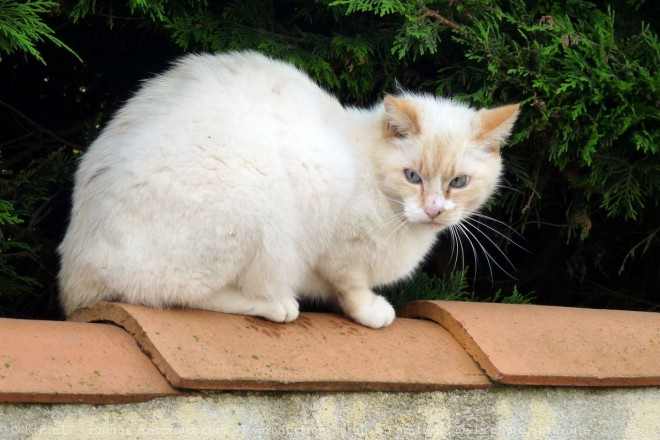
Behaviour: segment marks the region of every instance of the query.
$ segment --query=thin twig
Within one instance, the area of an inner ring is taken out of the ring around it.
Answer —
[[[522,207],[521,212],[523,214],[525,214],[527,210],[529,210],[532,204],[534,197],[536,194],[536,189],[538,184],[541,164],[539,162],[535,175],[534,184],[530,195],[525,206]]]
[[[585,284],[593,288],[590,294],[597,296],[605,296],[619,299],[644,305],[650,307],[645,311],[654,311],[660,308],[660,303],[633,296],[625,291],[617,291],[603,285],[587,280],[585,280]]]
[[[437,12],[431,9],[426,6],[423,6],[424,16],[430,17],[434,19],[440,23],[455,30],[459,30],[461,26],[441,15]]]
[[[637,248],[646,243],[642,251],[642,254],[646,253],[650,245],[655,237],[660,231],[660,227],[652,232],[646,237],[638,243],[631,248],[626,255],[617,274],[621,275],[624,270],[626,262],[629,258],[634,257],[636,252]]]
[[[536,221],[528,221],[523,223],[523,227],[529,225],[535,225],[539,227],[542,226],[561,228],[567,228],[570,226],[567,224],[560,224],[548,222]]]
[[[15,107],[10,104],[0,100],[0,104],[8,109],[14,113],[30,125],[37,129],[37,130],[46,134],[52,138],[68,146],[78,148],[78,145],[67,140],[63,138],[56,133],[51,130],[44,127],[40,125],[36,122],[31,119]]]

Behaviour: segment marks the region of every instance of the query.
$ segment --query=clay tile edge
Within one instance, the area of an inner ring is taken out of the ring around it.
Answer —
[[[435,322],[445,328],[452,335],[493,382],[501,382],[505,379],[472,337],[466,330],[463,325],[441,306],[441,302],[420,300],[412,302],[401,306],[397,311],[397,316],[416,319],[426,319]]]
[[[170,383],[176,386],[180,386],[182,379],[166,360],[149,338],[140,324],[120,303],[100,302],[89,306],[81,308],[73,312],[67,319],[70,321],[93,323],[91,322],[110,322],[126,330],[135,340],[140,347]]]

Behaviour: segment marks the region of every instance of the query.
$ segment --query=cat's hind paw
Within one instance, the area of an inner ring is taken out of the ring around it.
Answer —
[[[271,301],[264,308],[259,315],[266,319],[276,322],[291,322],[297,319],[299,315],[299,303],[293,298],[287,298],[280,301]]]
[[[241,291],[236,289],[225,289],[217,294],[206,298],[201,301],[186,304],[191,307],[226,313],[247,315],[250,316],[258,316],[274,322],[290,322],[295,320],[299,314],[299,306],[295,297],[269,298],[260,297],[256,298],[245,294]]]

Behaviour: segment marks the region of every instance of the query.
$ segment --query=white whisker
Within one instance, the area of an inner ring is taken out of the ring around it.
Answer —
[[[478,253],[473,241],[472,242],[472,238],[474,238],[477,244],[483,251],[483,247],[476,237],[468,230],[464,224],[460,223],[456,225],[458,229],[468,241],[471,247],[473,252],[474,264],[474,268],[475,278],[477,273],[478,263]],[[486,260],[491,274],[491,280],[493,277],[492,272],[492,268],[490,264],[488,257]]]
[[[465,268],[465,250],[463,246],[463,242],[461,240],[460,229],[456,227],[453,227],[456,234],[456,239],[458,244],[460,248],[461,264],[462,269],[464,270]]]
[[[453,273],[456,269],[457,264],[459,255],[458,245],[456,241],[457,240],[455,234],[454,228],[451,225],[448,229],[449,234],[451,242],[451,250],[450,259],[454,259],[454,263],[452,269]]]
[[[402,206],[405,206],[405,203],[402,201],[397,199],[390,196],[385,195],[385,197],[389,200],[398,204]]]
[[[403,213],[395,213],[388,219],[387,219],[383,225],[385,229],[385,242],[392,238],[396,238],[398,241],[403,236],[409,227],[409,223]]]
[[[470,239],[470,234],[475,239],[477,243],[483,250],[483,246],[479,242],[477,238],[476,238],[463,224],[459,223],[455,225],[458,232],[462,232],[463,236],[467,238],[469,244],[472,249],[473,253],[474,261],[474,271],[476,275],[478,263],[477,256],[477,251],[471,238]],[[491,273],[491,279],[492,277],[492,269],[487,258],[487,262]]]
[[[469,217],[475,216],[484,219],[495,222],[505,227],[510,230],[520,238],[524,238],[516,229],[509,225],[507,223],[489,216],[479,212],[472,212]]]
[[[489,237],[485,232],[481,230],[477,227],[473,225],[468,221],[471,219],[465,219],[465,222],[473,226],[477,232],[478,232],[486,238],[498,251],[507,261],[513,268],[514,266],[513,264],[507,256],[494,241],[494,240]],[[480,222],[479,222],[474,219],[470,220],[475,221],[480,224],[484,224]],[[489,226],[485,225],[483,225],[487,227]],[[508,237],[504,237],[507,238],[508,240]],[[491,229],[493,228],[488,228]]]
[[[519,248],[524,251],[529,252],[529,251],[520,245],[514,240],[512,238],[481,221],[475,218],[469,217],[463,220],[478,229],[478,227],[473,224],[473,222],[484,227],[497,234],[503,238],[508,242]],[[492,242],[488,236],[487,238]],[[482,234],[484,232],[480,231]]]
[[[532,253],[531,251],[520,244],[514,239],[486,224],[471,217],[472,216],[478,217],[487,220],[494,222],[505,227],[509,230],[515,235],[519,238],[525,240],[525,237],[514,228],[504,222],[484,214],[476,212],[471,214],[470,219],[497,233],[518,248],[528,253]]]
[[[463,231],[467,233],[474,238],[479,245],[485,256],[490,270],[491,276],[491,280],[494,280],[492,270],[491,261],[501,270],[506,274],[512,278],[517,279],[503,267],[497,261],[487,250],[481,243],[476,235],[471,231],[467,227],[467,221],[465,224],[461,224]],[[476,228],[475,229],[480,233],[494,245],[502,255],[504,255],[508,263],[512,266],[513,265],[506,255],[499,248],[489,236],[482,231]]]

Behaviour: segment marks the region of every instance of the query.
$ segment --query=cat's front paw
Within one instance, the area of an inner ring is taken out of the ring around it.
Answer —
[[[379,328],[387,326],[391,324],[395,317],[395,313],[394,309],[386,299],[381,296],[374,294],[372,294],[368,301],[367,301],[347,312],[352,319],[365,326],[373,328]]]

